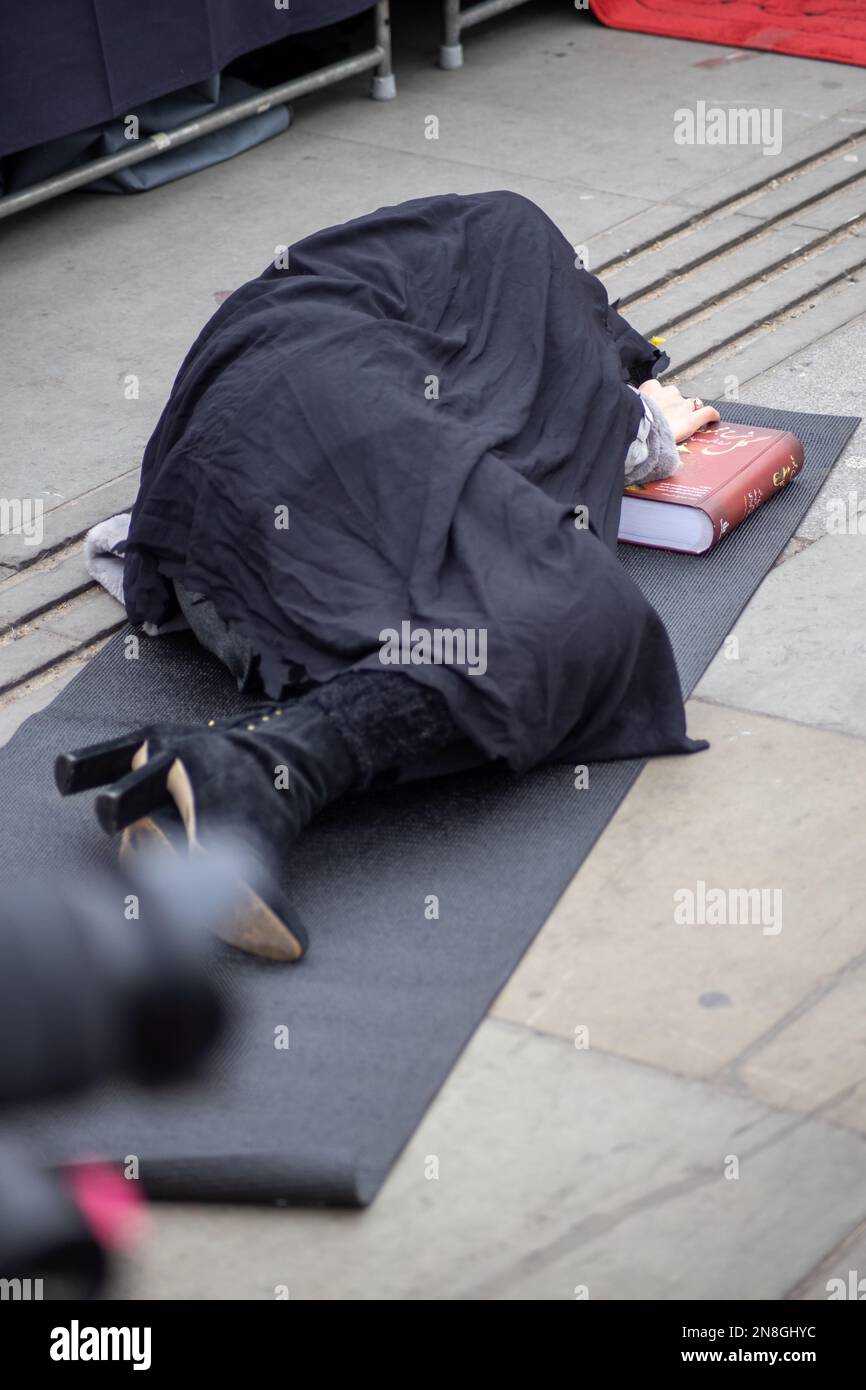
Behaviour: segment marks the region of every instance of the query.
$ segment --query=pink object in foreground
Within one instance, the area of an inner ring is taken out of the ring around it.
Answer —
[[[139,1239],[147,1226],[146,1206],[135,1182],[124,1178],[117,1169],[99,1161],[85,1161],[65,1166],[62,1171],[62,1180],[95,1239],[105,1248],[116,1251],[126,1249]]]

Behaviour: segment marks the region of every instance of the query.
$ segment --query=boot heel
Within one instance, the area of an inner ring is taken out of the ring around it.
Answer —
[[[65,796],[94,788],[115,780],[129,772],[134,754],[144,741],[145,734],[139,733],[100,744],[61,754],[56,759],[54,767],[55,782],[61,795]]]
[[[307,932],[297,913],[284,894],[271,883],[265,885],[257,877],[254,888],[250,883],[243,884],[244,894],[234,918],[215,929],[223,940],[248,954],[269,960],[283,962],[297,962],[306,954],[309,944]]]
[[[115,834],[166,805],[171,805],[167,784],[168,773],[174,761],[174,754],[164,753],[158,755],[111,786],[100,792],[95,801],[96,816],[106,833]]]

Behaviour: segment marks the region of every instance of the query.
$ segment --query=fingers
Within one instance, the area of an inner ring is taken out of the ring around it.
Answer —
[[[677,386],[671,385],[666,386],[653,379],[642,384],[640,390],[664,412],[672,429],[677,443],[683,442],[702,428],[720,420],[719,412],[713,407],[705,406],[702,399],[693,397],[685,398]]]
[[[688,432],[684,438],[689,438],[700,429],[721,419],[719,413],[714,407],[703,406],[700,408],[692,411],[685,422]]]
[[[684,397],[678,387],[675,386],[665,387],[661,402],[666,410],[675,410],[684,409],[690,412],[694,407],[691,399]]]

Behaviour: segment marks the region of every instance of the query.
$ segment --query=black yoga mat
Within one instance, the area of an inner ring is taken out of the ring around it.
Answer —
[[[369,1203],[467,1041],[641,769],[639,761],[594,766],[587,791],[575,792],[569,766],[548,767],[520,779],[494,770],[463,774],[342,803],[306,833],[292,859],[296,902],[311,931],[311,952],[298,967],[269,965],[217,945],[214,966],[220,984],[237,995],[238,1026],[215,1060],[208,1082],[160,1096],[124,1087],[105,1088],[74,1103],[19,1116],[18,1130],[42,1158],[138,1155],[141,1175],[154,1196],[359,1204]],[[119,734],[153,717],[198,721],[242,707],[230,677],[186,636],[141,641],[139,660],[127,660],[122,633],[43,711],[30,718],[1,754],[0,867],[4,877],[46,872],[69,857],[95,864],[113,852],[91,818],[90,797],[60,801],[52,784],[52,762],[58,751]],[[623,547],[620,558],[668,623],[685,692],[690,692],[813,500],[858,421],[854,418],[793,414],[722,401],[725,419],[795,431],[805,446],[805,465],[799,477],[707,557],[694,558]],[[275,1048],[275,1029],[289,1028],[289,1048]],[[435,894],[439,920],[424,913]]]

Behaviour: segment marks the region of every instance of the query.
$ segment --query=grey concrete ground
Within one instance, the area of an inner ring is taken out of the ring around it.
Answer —
[[[361,1214],[167,1206],[154,1211],[151,1234],[125,1272],[121,1293],[160,1298],[269,1298],[284,1284],[293,1298],[825,1298],[827,1279],[866,1266],[866,959],[862,932],[865,877],[859,838],[866,798],[863,606],[866,546],[856,515],[866,478],[866,436],[862,425],[782,560],[754,598],[690,703],[690,729],[713,743],[701,758],[653,762],[635,786],[464,1054],[372,1208]],[[466,35],[466,68],[438,72],[433,4],[395,27],[399,97],[393,104],[369,103],[360,80],[299,103],[291,132],[232,162],[137,199],[72,196],[6,224],[0,233],[0,349],[4,410],[2,491],[45,501],[45,535],[36,547],[0,538],[0,739],[67,681],[122,613],[85,587],[75,536],[133,498],[139,458],[183,353],[222,295],[262,268],[277,245],[379,205],[426,193],[512,187],[549,210],[642,329],[661,335],[691,388],[796,409],[861,414],[866,350],[865,236],[866,100],[861,69],[607,31],[566,4],[538,2]],[[671,926],[671,891],[700,877],[710,884],[779,886],[786,906],[783,931]],[[672,140],[673,110],[701,102],[782,110],[784,140],[777,156],[749,145],[683,146]],[[425,1178],[428,1155],[439,1157],[439,1181]]]

